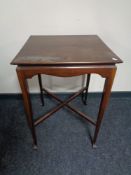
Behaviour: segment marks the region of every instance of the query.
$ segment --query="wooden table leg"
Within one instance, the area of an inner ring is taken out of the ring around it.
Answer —
[[[42,84],[42,79],[41,74],[38,74],[38,79],[40,91],[40,95],[42,106],[44,106],[44,102],[43,93],[42,87],[43,89]]]
[[[82,93],[82,100],[84,105],[87,105],[87,99],[89,86],[91,74],[87,74],[86,84],[86,88]]]
[[[101,101],[98,115],[96,125],[94,136],[93,141],[93,148],[97,147],[96,146],[96,144],[95,146],[98,134],[100,127],[103,117],[104,113],[108,103],[111,91],[111,90],[113,83],[116,71],[116,68],[114,68],[114,70],[113,68],[110,76],[106,77],[104,87],[103,93]]]
[[[30,99],[28,90],[28,86],[26,78],[24,75],[23,71],[17,68],[16,71],[17,71],[17,75],[19,80],[19,82],[22,92],[24,104],[25,109],[26,113],[27,121],[30,128],[33,140],[33,145],[35,150],[37,147],[37,141],[36,137],[34,124],[33,121],[32,109]]]

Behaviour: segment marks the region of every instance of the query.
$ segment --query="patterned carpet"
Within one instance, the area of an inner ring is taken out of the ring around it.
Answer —
[[[32,139],[26,122],[25,115],[21,98],[1,98],[0,101],[0,174],[3,175],[74,175],[131,175],[131,98],[123,97],[111,97],[102,125],[97,142],[97,149],[92,149],[90,138],[93,135],[94,127],[74,113],[65,108],[62,109],[49,118],[36,128],[36,132],[38,140],[38,150],[32,150]],[[82,104],[80,97],[76,98],[71,104],[91,116],[96,116],[100,100],[100,97],[93,97],[89,96],[88,101],[88,105],[86,106]],[[45,107],[41,106],[40,100],[38,95],[33,95],[32,100],[34,118],[48,111],[57,104],[54,100],[46,96],[45,99]],[[67,98],[67,95],[59,95],[62,99]]]

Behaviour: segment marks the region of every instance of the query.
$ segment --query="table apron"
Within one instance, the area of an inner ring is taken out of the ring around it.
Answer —
[[[72,66],[68,67],[66,66],[18,66],[16,69],[17,72],[21,72],[25,78],[31,78],[36,75],[39,74],[44,74],[53,76],[64,77],[69,77],[78,76],[86,74],[97,74],[101,75],[101,76],[106,78],[110,77],[113,72],[116,71],[116,66],[114,65],[110,65],[106,66],[104,65],[100,65],[98,66],[78,66],[80,67]]]

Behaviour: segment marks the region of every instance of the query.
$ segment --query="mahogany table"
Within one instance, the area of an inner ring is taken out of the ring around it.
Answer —
[[[26,43],[10,64],[17,65],[16,69],[19,81],[20,86],[22,91],[24,103],[28,124],[30,128],[33,140],[33,144],[35,149],[37,146],[37,140],[35,130],[35,126],[36,126],[64,106],[83,117],[90,123],[95,126],[94,138],[92,138],[92,144],[95,148],[96,141],[105,110],[107,106],[116,71],[116,63],[122,63],[122,60],[108,48],[105,44],[97,35],[75,36],[76,35],[65,36],[58,36],[30,36]],[[52,75],[50,76],[68,77],[77,76],[87,74],[87,80],[86,87],[82,87],[77,93],[73,95],[67,100],[63,101],[53,94],[44,88],[42,89],[41,78],[41,74]],[[105,78],[105,82],[97,119],[95,122],[91,117],[85,115],[85,114],[71,106],[68,103],[80,94],[82,94],[83,98],[83,102],[86,103],[88,88],[91,74],[98,74],[104,78]],[[46,91],[45,92],[53,97],[61,103],[48,113],[34,121],[33,119],[32,110],[29,93],[27,79],[31,78],[38,74],[41,91]]]

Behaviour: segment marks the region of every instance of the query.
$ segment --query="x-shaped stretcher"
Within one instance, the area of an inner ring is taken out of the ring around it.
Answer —
[[[40,89],[40,96],[43,107],[44,105],[43,92],[47,93],[48,95],[52,97],[59,102],[60,102],[60,104],[54,108],[49,112],[43,116],[35,120],[34,124],[35,126],[37,125],[49,117],[54,113],[61,109],[61,108],[65,106],[66,107],[77,114],[78,114],[85,119],[90,123],[93,125],[96,125],[96,122],[91,118],[80,111],[69,105],[68,103],[75,99],[75,98],[81,94],[82,94],[82,100],[85,105],[86,105],[87,101],[88,90],[90,78],[90,74],[88,75],[87,76],[86,86],[81,89],[77,92],[69,97],[67,100],[63,101],[55,95],[50,92],[44,88],[43,89],[42,83],[42,79],[40,74],[39,73],[38,77]]]

